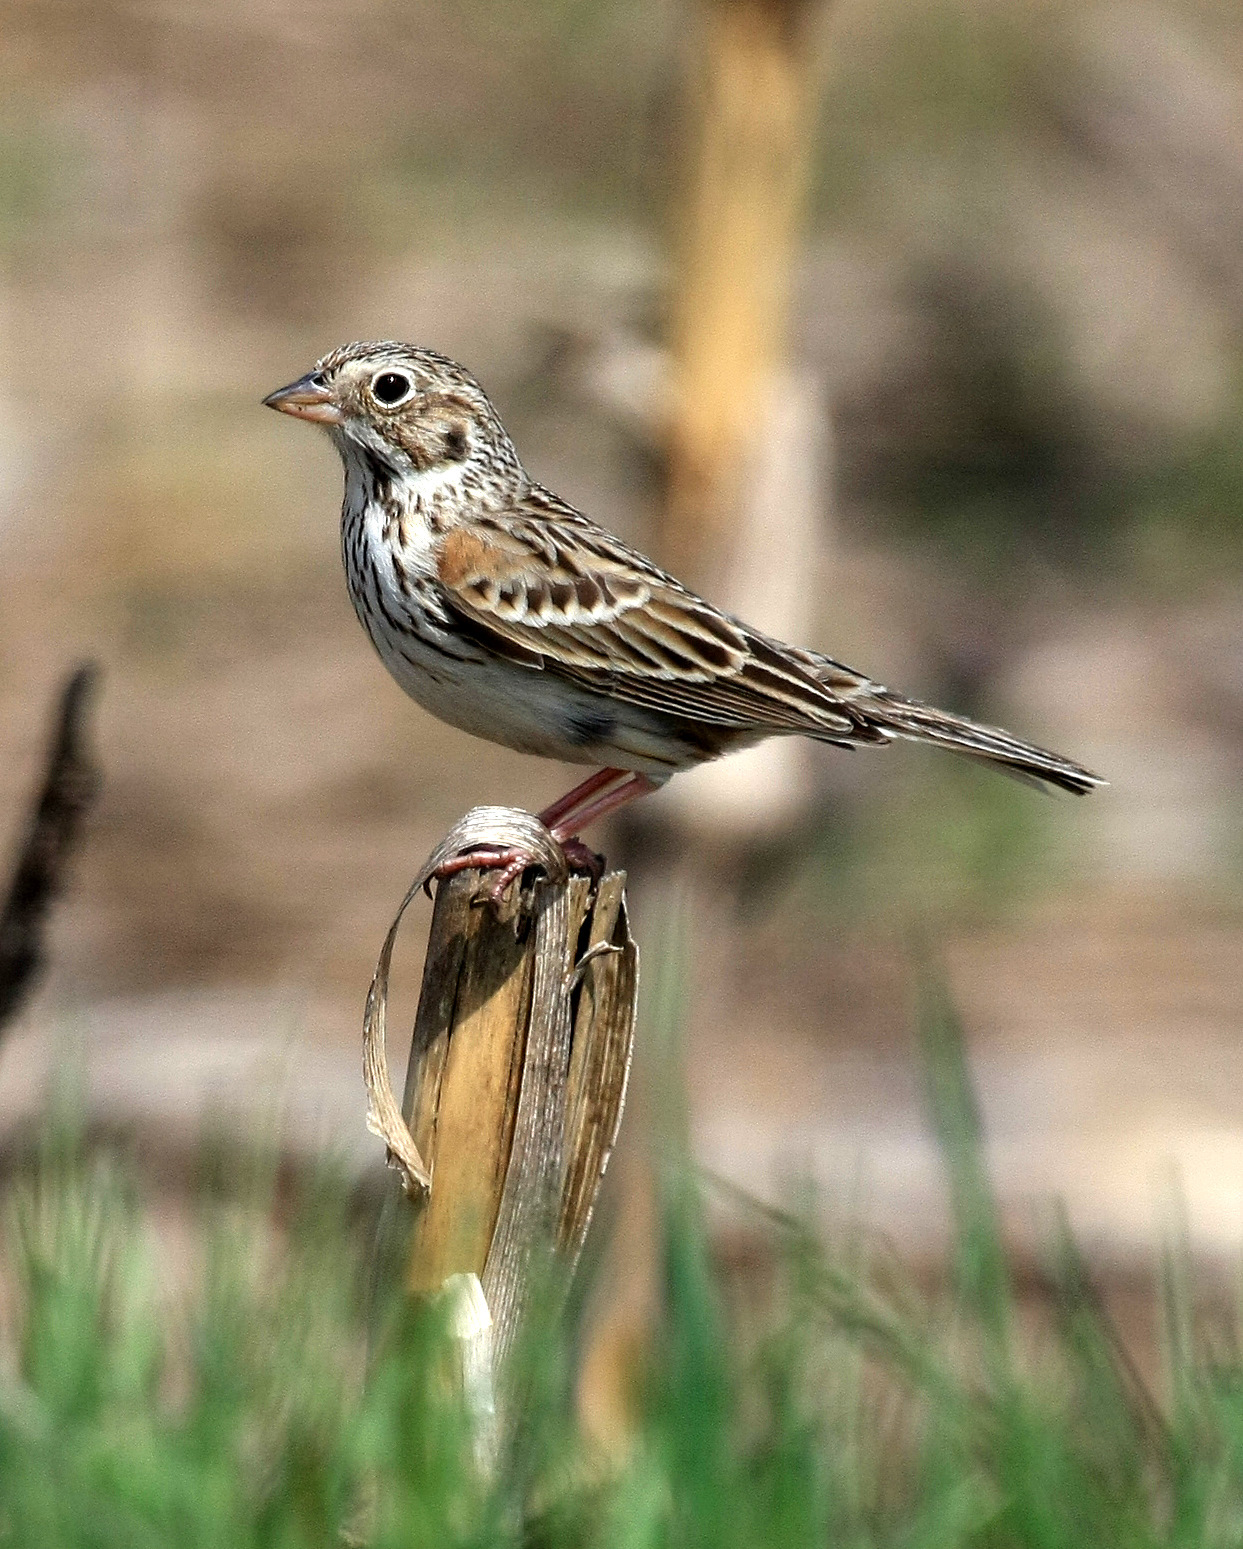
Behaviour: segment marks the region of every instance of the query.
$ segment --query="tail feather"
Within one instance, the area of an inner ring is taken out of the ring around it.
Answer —
[[[980,723],[881,690],[856,702],[868,720],[895,736],[932,743],[998,767],[1002,771],[1045,787],[1052,786],[1081,796],[1107,784],[1105,780],[1063,756],[1018,739],[1004,729]]]
[[[749,632],[752,642],[760,642],[775,656],[816,681],[825,691],[836,723],[833,727],[804,723],[797,727],[802,734],[848,747],[900,738],[931,743],[989,764],[1002,772],[1043,789],[1053,787],[1081,796],[1108,784],[1106,780],[1064,756],[1019,739],[1005,729],[978,722],[902,696],[833,659],[816,652],[795,648]],[[853,724],[848,731],[838,729],[843,711]]]

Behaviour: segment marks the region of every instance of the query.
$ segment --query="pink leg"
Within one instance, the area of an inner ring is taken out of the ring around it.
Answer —
[[[604,860],[577,836],[581,829],[634,800],[659,788],[656,782],[641,774],[629,773],[621,782],[597,795],[596,790],[609,783],[601,779],[586,782],[579,790],[589,798],[567,808],[564,801],[556,805],[563,807],[562,817],[549,826],[553,836],[562,847],[570,867],[588,871],[597,882],[603,872]],[[521,868],[511,861],[492,890],[493,899],[498,901],[508,883]],[[619,771],[603,771],[602,774],[616,775]]]
[[[659,789],[658,783],[642,773],[631,773],[622,783],[564,813],[550,828],[553,837],[564,846],[567,842],[576,838],[581,829],[638,798]]]
[[[607,786],[626,777],[626,771],[614,768],[606,768],[596,772],[538,814],[540,820],[550,829],[571,811]]]
[[[645,775],[614,769],[606,769],[597,772],[538,815],[562,847],[571,866],[579,866],[598,877],[602,862],[577,836],[582,828],[638,798],[659,788],[657,783]],[[506,888],[532,861],[518,849],[482,848],[448,860],[434,874],[440,881],[462,870],[475,868],[499,871],[488,892],[493,903],[498,905]]]

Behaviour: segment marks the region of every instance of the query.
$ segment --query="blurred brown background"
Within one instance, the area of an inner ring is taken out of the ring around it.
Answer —
[[[758,799],[662,793],[608,848],[635,868],[636,935],[657,952],[667,877],[699,891],[690,1057],[696,1143],[708,1164],[770,1195],[806,1172],[919,1251],[934,1247],[940,1219],[912,1036],[911,929],[932,940],[965,1017],[1014,1233],[1035,1240],[1039,1201],[1061,1192],[1090,1245],[1124,1265],[1151,1245],[1175,1175],[1199,1242],[1233,1254],[1243,1230],[1243,20],[1230,0],[1097,4],[1063,0],[836,0],[806,17],[812,79],[787,329],[777,325],[780,406],[795,417],[757,529],[764,571],[804,582],[778,609],[813,644],[901,688],[991,719],[1084,760],[1114,783],[1090,802],[1055,801],[927,750],[800,754],[797,775],[760,765]],[[182,1144],[210,1117],[258,1108],[275,1091],[300,1132],[375,1166],[356,1070],[361,1004],[382,934],[410,875],[449,823],[478,801],[540,806],[575,777],[443,728],[401,697],[352,618],[337,557],[340,474],[329,443],[260,410],[259,398],[347,338],[404,337],[461,357],[491,390],[532,472],[608,525],[658,551],[666,488],[662,416],[690,156],[686,103],[704,33],[683,0],[224,0],[219,4],[2,0],[0,31],[0,811],[15,833],[59,677],[83,654],[105,663],[99,730],[106,786],[52,937],[54,968],[0,1053],[0,1128],[11,1140],[39,1106],[48,1067],[84,1061],[93,1113]]]

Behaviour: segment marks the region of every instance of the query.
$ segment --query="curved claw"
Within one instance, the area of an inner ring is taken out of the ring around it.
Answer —
[[[513,852],[510,859],[500,868],[499,874],[487,891],[487,897],[494,907],[500,908],[505,893],[511,882],[522,875],[529,867],[540,865],[536,859],[520,852]]]

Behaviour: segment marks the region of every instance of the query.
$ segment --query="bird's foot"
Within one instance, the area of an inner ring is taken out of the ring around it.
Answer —
[[[442,882],[465,870],[476,870],[498,873],[487,890],[487,896],[493,904],[499,906],[504,893],[512,881],[530,867],[540,864],[537,858],[520,849],[497,846],[480,846],[451,857],[439,865],[429,879]]]
[[[538,858],[518,848],[505,848],[498,846],[481,846],[450,858],[437,867],[429,880],[443,881],[465,870],[474,869],[496,873],[487,889],[485,897],[498,909],[509,886],[527,870],[542,865]],[[605,867],[605,858],[593,851],[576,836],[557,841],[561,844],[569,870],[588,873],[594,881],[599,881]]]
[[[488,890],[487,895],[492,904],[499,909],[509,885],[529,868],[541,866],[540,859],[515,849],[497,853],[495,859],[487,863],[489,867],[498,867],[498,874]],[[593,851],[576,836],[557,841],[561,846],[570,872],[587,873],[595,884],[603,875],[606,863],[604,857]]]
[[[558,839],[571,872],[582,872],[588,874],[594,882],[599,882],[604,873],[606,860],[604,856],[594,851],[575,835],[562,839]]]

